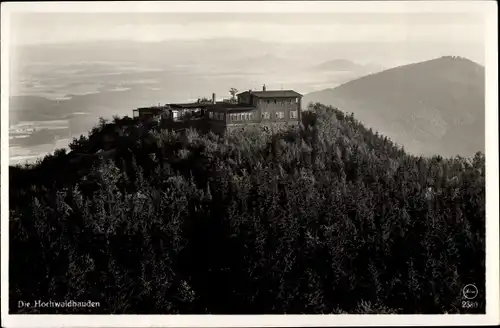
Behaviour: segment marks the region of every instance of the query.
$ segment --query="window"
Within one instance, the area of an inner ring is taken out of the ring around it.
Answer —
[[[274,101],[275,105],[277,102],[277,100],[275,98]]]
[[[299,98],[295,98],[295,103],[298,103]]]
[[[269,119],[270,117],[270,116],[269,112],[263,112],[262,114],[262,118],[265,119]]]
[[[296,119],[297,117],[297,111],[290,111],[290,118],[292,119]]]
[[[276,118],[279,119],[283,119],[284,117],[284,112],[276,112]]]
[[[209,112],[209,118],[212,119],[213,119],[214,115],[213,116],[214,113],[213,112]]]
[[[270,102],[270,100],[266,100],[266,103],[269,104]]]
[[[223,121],[225,119],[224,114],[225,113],[219,113],[220,116],[220,120]]]
[[[249,114],[249,120],[253,120],[253,113],[249,113],[248,116]]]
[[[237,115],[237,119],[238,121],[241,120],[241,115],[239,112]]]

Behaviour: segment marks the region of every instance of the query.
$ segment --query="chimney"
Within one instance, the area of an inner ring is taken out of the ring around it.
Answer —
[[[264,83],[262,91],[266,92],[264,91],[266,91],[266,87]]]
[[[212,93],[212,103],[215,104],[216,104],[216,94],[214,93]]]

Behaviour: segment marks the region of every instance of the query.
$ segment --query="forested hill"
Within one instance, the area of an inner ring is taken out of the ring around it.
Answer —
[[[457,155],[472,157],[477,150],[484,151],[485,139],[485,70],[483,66],[464,58],[448,56],[427,61],[397,67],[351,81],[332,89],[315,92],[305,95],[302,103],[317,102],[334,106],[346,112],[353,112],[360,121],[389,137],[399,144],[403,144],[408,152],[430,156],[437,154],[448,157]]]
[[[31,168],[10,167],[10,313],[115,313],[142,314],[205,313],[220,314],[349,313],[434,313],[485,312],[484,292],[475,299],[480,306],[474,310],[461,308],[461,289],[470,282],[484,291],[485,269],[485,165],[481,152],[472,158],[412,157],[387,139],[367,129],[351,116],[316,103],[306,115],[301,129],[272,134],[257,130],[219,136],[188,131],[181,133],[160,130],[153,124],[141,124],[125,119],[97,126],[88,137],[73,141],[70,155],[61,150]],[[101,303],[99,308],[17,308],[18,301],[50,300],[90,300]]]

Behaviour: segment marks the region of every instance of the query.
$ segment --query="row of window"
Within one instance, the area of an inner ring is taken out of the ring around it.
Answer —
[[[233,121],[237,121],[244,120],[242,121],[249,120],[253,120],[254,113],[250,113],[234,113],[230,114],[230,120]]]
[[[212,119],[217,120],[221,120],[221,121],[225,120],[224,117],[224,113],[218,112],[209,112],[209,118]]]
[[[254,118],[254,113],[250,112],[251,113],[231,113],[229,117],[230,121],[240,121],[253,120]],[[216,112],[209,112],[209,118],[211,119],[224,121],[224,113]],[[275,112],[275,118],[278,119],[284,119],[285,113],[281,111],[279,112]],[[290,111],[290,119],[294,119],[298,118],[297,113],[297,111]],[[270,112],[262,112],[262,119],[270,119]]]
[[[284,119],[285,113],[280,111],[281,112],[275,112],[275,118],[278,119]],[[290,117],[291,119],[295,119],[299,116],[297,116],[297,111],[290,111]],[[268,112],[262,112],[262,119],[270,119],[270,113]]]
[[[298,99],[300,98],[293,98],[295,99],[278,100],[276,99],[272,100],[268,99],[264,101],[268,104],[270,104],[272,101],[275,104],[285,104],[290,103],[288,104],[298,103]]]
[[[299,102],[299,98],[293,98],[289,99],[284,99],[280,100],[276,99],[265,99],[267,100],[262,99],[261,101],[266,103],[269,104],[272,102],[275,104],[290,104],[297,103]],[[240,99],[239,97],[239,102],[243,102],[245,103],[249,101],[250,100],[246,97],[241,97]]]

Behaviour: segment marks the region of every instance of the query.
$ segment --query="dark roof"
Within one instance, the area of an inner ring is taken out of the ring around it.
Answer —
[[[209,103],[173,103],[165,105],[168,106],[172,108],[186,108],[184,109],[193,108],[204,108],[208,105],[212,105]]]
[[[165,108],[164,107],[152,106],[150,107],[144,107],[135,109],[134,111],[161,111]]]
[[[241,95],[250,93],[255,96],[259,98],[272,98],[293,97],[302,97],[302,95],[292,90],[271,90],[269,91],[246,91],[239,94],[237,95]]]
[[[217,111],[238,112],[243,112],[253,110],[257,108],[247,105],[243,104],[239,104],[220,102],[215,103],[217,104],[211,104],[207,105],[206,109],[211,110]]]
[[[149,112],[160,112],[169,108],[174,109],[196,109],[194,108],[209,109],[219,111],[247,111],[255,109],[255,107],[243,104],[238,104],[223,102],[217,102],[216,104],[208,103],[185,103],[181,104],[177,103],[173,103],[158,107],[159,106],[144,107],[133,110],[142,112],[144,111]]]

